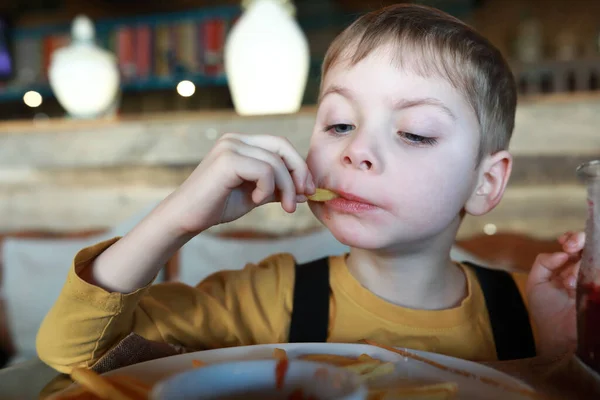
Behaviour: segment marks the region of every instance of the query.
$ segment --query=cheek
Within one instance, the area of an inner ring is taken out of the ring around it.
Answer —
[[[474,174],[474,170],[464,162],[437,162],[428,163],[401,175],[398,182],[387,189],[387,195],[396,199],[396,212],[404,218],[420,220],[427,223],[437,220],[446,220],[454,218],[457,212],[461,210],[470,195]]]
[[[313,176],[316,180],[320,180],[327,176],[327,171],[329,171],[333,160],[333,156],[332,152],[330,148],[322,144],[315,143],[311,145],[306,161],[307,165]]]

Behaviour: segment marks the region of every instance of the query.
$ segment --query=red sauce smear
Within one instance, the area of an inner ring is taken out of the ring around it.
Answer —
[[[286,359],[281,359],[278,363],[277,362],[275,374],[276,372],[276,388],[279,390],[283,388],[285,377],[286,374],[289,366],[289,361]]]

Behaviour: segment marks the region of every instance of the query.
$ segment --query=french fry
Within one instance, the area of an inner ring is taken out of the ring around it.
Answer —
[[[106,400],[135,400],[123,393],[107,380],[102,377],[93,371],[85,368],[74,368],[70,375],[74,381],[87,389],[87,390],[101,399]]]
[[[452,382],[441,382],[443,383],[425,384],[413,384],[387,389],[370,391],[368,395],[368,400],[425,400],[447,400],[454,399],[458,391],[458,385]]]
[[[85,387],[81,386],[77,386],[77,387],[70,389],[66,389],[66,391],[57,395],[54,395],[50,397],[53,400],[67,400],[76,399],[81,397],[88,393]]]
[[[365,382],[378,377],[390,374],[394,371],[395,368],[393,363],[381,363],[371,370],[366,372],[361,375],[361,379]]]
[[[338,366],[345,366],[350,365],[357,362],[355,358],[348,357],[344,356],[327,354],[307,354],[298,358],[305,360],[325,363]]]
[[[343,367],[344,369],[349,370],[355,372],[359,374],[364,374],[372,371],[376,368],[381,365],[381,363],[377,361],[367,361],[365,362],[358,362],[353,364],[347,365]]]
[[[275,348],[273,352],[273,358],[277,360],[286,360],[288,359],[287,354],[285,350],[279,348]]]
[[[323,202],[331,200],[336,198],[339,197],[337,194],[329,190],[320,188],[317,188],[314,194],[309,196],[308,195],[308,200],[318,202]]]
[[[148,385],[134,378],[127,376],[122,375],[120,376],[111,376],[110,379],[116,383],[122,385],[126,390],[130,392],[138,398],[143,399],[147,399],[151,391],[151,386]]]
[[[359,361],[373,361],[382,362],[378,360],[377,360],[370,356],[366,354],[361,354],[358,358]]]

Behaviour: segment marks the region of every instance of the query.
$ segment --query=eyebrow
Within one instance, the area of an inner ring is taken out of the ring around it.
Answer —
[[[395,103],[394,108],[399,110],[423,106],[432,106],[438,108],[451,118],[451,119],[456,120],[457,118],[455,114],[440,100],[435,98],[419,98],[415,99],[404,99],[400,100]]]
[[[400,110],[424,106],[432,106],[438,108],[453,120],[457,119],[456,115],[439,99],[427,97],[429,98],[402,99],[394,103],[394,109]],[[354,98],[351,92],[346,88],[335,85],[331,85],[323,92],[319,98],[319,104],[328,94],[338,94],[354,102]]]
[[[330,85],[319,97],[318,102],[321,103],[324,98],[328,95],[333,94],[338,94],[350,100],[354,101],[354,99],[351,93],[348,89],[341,86],[335,85]]]

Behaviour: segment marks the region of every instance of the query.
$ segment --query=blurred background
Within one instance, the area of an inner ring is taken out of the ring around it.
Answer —
[[[10,354],[13,361],[35,357],[34,339],[40,322],[57,296],[76,250],[100,240],[125,233],[186,178],[224,132],[265,133],[285,136],[305,155],[312,128],[321,62],[331,40],[357,16],[395,1],[331,0],[257,0],[253,1],[167,0],[14,0],[0,3],[0,239],[0,350]],[[564,231],[583,229],[587,215],[585,186],[575,178],[576,165],[600,156],[600,95],[600,0],[421,0],[415,2],[439,7],[474,26],[503,52],[514,70],[520,94],[516,128],[511,146],[515,159],[513,175],[502,204],[486,216],[465,219],[452,256],[509,269],[528,269],[537,253],[557,249],[555,238]],[[218,268],[237,268],[278,251],[292,251],[300,261],[347,250],[324,231],[305,206],[288,216],[276,205],[268,205],[231,224],[217,227],[189,243],[166,267],[159,280],[180,280],[193,284]],[[227,58],[236,59],[238,68],[227,68]],[[228,49],[226,43],[238,25],[238,33]],[[244,17],[249,23],[237,25]]]
[[[119,113],[123,115],[179,110],[198,110],[231,108],[232,104],[223,67],[223,51],[226,35],[241,11],[239,1],[227,0],[148,0],[92,0],[83,2],[74,0],[16,0],[0,6],[2,55],[0,59],[0,77],[3,81],[0,91],[0,120],[61,116],[63,112],[48,84],[48,70],[52,52],[70,42],[70,23],[75,16],[84,13],[96,22],[98,44],[116,55],[122,79]],[[514,66],[522,93],[570,92],[596,89],[599,83],[596,73],[600,27],[600,2],[580,0],[423,0],[417,2],[439,7],[471,24],[498,46]],[[396,2],[384,0],[375,2],[355,0],[303,0],[295,2],[297,19],[308,40],[310,49],[310,73],[303,104],[315,104],[320,62],[332,38],[359,15],[375,7]],[[190,79],[198,90],[197,94],[184,99],[177,92],[177,82]],[[42,103],[35,107],[39,101],[37,96],[29,96],[29,107],[22,96],[31,89],[41,95]]]

